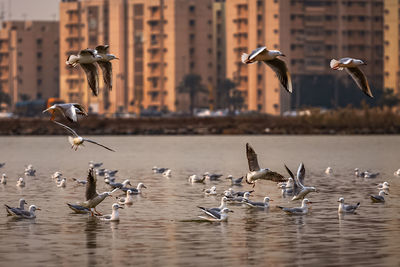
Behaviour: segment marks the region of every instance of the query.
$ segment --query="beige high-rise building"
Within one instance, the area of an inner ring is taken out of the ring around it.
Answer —
[[[4,21],[1,26],[0,35],[0,90],[10,95],[11,104],[9,107],[10,111],[17,102],[26,100],[45,99],[52,97],[57,97],[59,93],[59,73],[58,62],[59,58],[58,51],[59,44],[58,31],[58,22],[48,21]]]
[[[72,1],[63,0],[60,5],[60,24],[61,42],[60,46],[61,68],[60,90],[62,98],[68,101],[76,101],[80,99],[84,99],[83,103],[91,106],[93,111],[101,113],[128,112],[138,112],[141,108],[160,111],[165,110],[188,110],[188,94],[178,94],[176,88],[187,73],[200,74],[203,84],[209,88],[216,83],[214,68],[212,45],[212,0],[197,1],[193,0],[93,0]],[[80,68],[71,69],[65,65],[65,60],[70,53],[77,53],[81,49],[89,47],[93,48],[98,44],[110,44],[110,52],[118,56],[120,60],[113,60],[113,89],[108,95],[103,89],[102,81],[100,85],[101,94],[98,98],[91,96],[86,83],[86,77]],[[208,106],[209,93],[198,95],[196,101],[198,106]]]
[[[292,75],[293,88],[295,97],[292,101],[292,105],[298,106],[305,102],[320,105],[327,104],[331,101],[338,103],[343,96],[338,95],[338,88],[344,84],[355,88],[354,83],[345,72],[334,71],[330,69],[329,63],[332,58],[339,58],[348,56],[365,60],[369,64],[362,67],[370,82],[372,88],[382,88],[383,80],[383,0],[348,1],[336,0],[285,1],[269,0],[228,0],[226,4],[227,62],[227,76],[237,82],[245,100],[245,109],[256,110],[272,114],[279,114],[290,108],[289,100],[291,96],[279,87],[279,82],[272,70],[263,63],[245,65],[240,62],[240,54],[251,52],[255,47],[265,46],[269,49],[278,49],[285,54],[287,58],[282,58],[287,64]],[[315,97],[309,92],[313,90],[319,94],[328,94],[322,90],[331,90],[335,91],[331,99],[327,99],[328,103],[321,103],[321,98]],[[304,97],[308,97],[307,101],[303,101]]]
[[[399,1],[384,0],[384,88],[393,90],[396,95],[400,94],[400,50],[399,52],[400,46],[399,47],[400,40],[400,5]]]

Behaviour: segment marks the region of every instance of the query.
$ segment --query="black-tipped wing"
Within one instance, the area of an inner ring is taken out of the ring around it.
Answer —
[[[259,163],[258,165],[257,155],[254,150],[250,145],[249,143],[246,143],[246,153],[248,161],[249,169],[251,171],[256,171],[260,170]]]
[[[109,50],[109,45],[100,45],[95,48],[95,49],[98,53],[103,54],[107,54]]]
[[[86,117],[87,113],[85,109],[82,105],[77,103],[73,103],[72,105],[78,110],[80,110],[76,113],[78,114],[83,115],[85,115]]]
[[[91,63],[92,64],[80,64],[80,65],[86,73],[88,84],[94,96],[98,96],[99,90],[98,86],[99,88],[98,72],[95,64]]]
[[[276,59],[266,61],[262,61],[266,64],[274,71],[280,81],[281,85],[290,93],[293,91],[292,86],[291,76],[285,63],[285,62],[277,58],[274,58]]]
[[[352,67],[354,68],[345,68],[349,75],[351,76],[358,86],[364,93],[365,94],[370,97],[373,98],[372,92],[371,91],[366,77],[362,71],[357,67]]]
[[[103,145],[92,140],[84,138],[86,139],[83,140],[94,144],[95,144],[104,148],[110,151],[115,152],[114,150]]]
[[[83,49],[85,50],[81,50],[79,53],[79,55],[84,56],[95,56],[96,52],[95,50],[91,49]]]
[[[106,88],[110,91],[112,90],[112,63],[109,61],[97,61],[98,64],[102,70],[103,74],[103,80]]]
[[[97,196],[98,196],[96,189],[96,184],[97,180],[95,176],[94,169],[92,168],[90,168],[88,172],[87,181],[86,185],[85,196],[87,201],[92,199]]]
[[[208,209],[201,207],[199,207],[204,213],[211,217],[212,217],[216,219],[221,219],[221,213],[214,209]]]
[[[264,180],[268,180],[273,181],[278,183],[281,182],[285,182],[286,180],[286,178],[282,175],[276,172],[272,171],[268,171],[262,178],[259,179]]]

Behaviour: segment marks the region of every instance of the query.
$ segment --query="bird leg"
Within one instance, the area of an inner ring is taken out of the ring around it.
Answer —
[[[96,213],[96,215],[102,216],[102,214],[95,209],[97,208],[94,208],[94,210]]]
[[[94,214],[93,210],[95,209],[91,208],[90,210],[92,218],[93,216],[94,218]]]

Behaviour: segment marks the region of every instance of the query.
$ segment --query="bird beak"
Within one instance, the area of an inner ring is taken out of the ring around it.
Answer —
[[[310,202],[309,200],[308,204],[313,204],[315,202]]]
[[[125,209],[121,206],[119,206],[118,209]]]
[[[279,55],[285,57],[287,56],[284,54]]]
[[[364,62],[363,65],[367,65],[368,64]]]
[[[36,210],[42,210],[40,208],[36,208]]]
[[[143,187],[143,188],[147,188],[144,184]]]
[[[118,60],[120,59],[116,57],[115,59]]]
[[[339,200],[336,202],[341,202]]]
[[[270,199],[269,201],[275,201],[271,199]]]
[[[233,213],[235,211],[232,210],[230,210],[228,211]]]

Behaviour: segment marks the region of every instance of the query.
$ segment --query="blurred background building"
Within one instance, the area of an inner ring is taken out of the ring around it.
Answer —
[[[59,41],[58,22],[42,21],[3,21],[1,26],[0,35],[0,89],[2,104],[13,106],[18,102],[33,100],[44,100],[53,97],[58,97],[59,93]]]
[[[399,93],[399,2],[389,0],[232,0],[61,0],[59,8],[59,58],[57,62],[43,58],[50,53],[42,53],[44,65],[39,63],[30,64],[8,63],[6,47],[11,42],[21,47],[10,32],[12,27],[4,24],[1,31],[1,79],[2,91],[19,101],[18,96],[27,94],[30,98],[56,96],[49,91],[58,89],[47,82],[51,75],[41,76],[40,69],[52,65],[52,70],[59,69],[59,97],[66,102],[81,102],[97,113],[138,113],[142,111],[158,112],[167,111],[187,113],[193,108],[224,109],[259,112],[278,115],[288,110],[308,106],[330,108],[351,105],[358,106],[364,101],[373,106],[387,90]],[[70,68],[65,63],[68,56],[88,47],[93,48],[100,44],[110,44],[110,53],[117,55],[121,60],[113,60],[113,91],[104,90],[100,71],[100,97],[93,97],[87,86],[86,77],[80,67]],[[282,89],[273,71],[263,63],[244,65],[240,59],[241,53],[248,53],[261,46],[282,51],[292,76],[294,91],[291,95]],[[362,67],[369,80],[375,99],[371,100],[363,95],[345,71],[330,70],[329,61],[347,56],[362,59],[369,65]],[[31,85],[14,90],[3,77],[10,77],[8,69],[15,68],[14,78],[25,76],[27,65],[35,67],[30,80],[47,84],[30,89]],[[51,38],[58,39],[58,34],[45,34],[42,46],[56,43]],[[36,36],[28,44],[40,50]],[[29,53],[22,51],[22,54],[34,58],[40,51]],[[27,24],[36,22],[19,23],[24,26],[13,27],[28,29]],[[22,72],[17,68],[18,64],[24,67]]]

